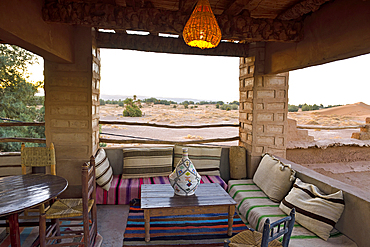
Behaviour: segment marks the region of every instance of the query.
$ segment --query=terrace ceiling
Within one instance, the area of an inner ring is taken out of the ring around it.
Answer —
[[[42,11],[45,22],[89,26],[104,29],[115,30],[111,33],[99,32],[97,38],[98,46],[104,48],[117,48],[178,53],[200,53],[212,55],[246,56],[246,43],[263,41],[284,42],[299,42],[303,36],[303,20],[305,16],[317,10],[329,0],[210,0],[210,4],[219,24],[222,34],[222,40],[227,42],[222,42],[218,48],[210,50],[201,51],[196,48],[187,47],[181,37],[182,31],[198,0],[46,0]],[[126,30],[150,32],[149,36],[127,35]],[[167,34],[180,35],[179,39],[158,37],[158,34]],[[215,55],[213,50],[217,51]]]

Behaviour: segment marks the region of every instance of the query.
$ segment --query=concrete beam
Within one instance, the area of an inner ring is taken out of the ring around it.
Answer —
[[[42,16],[42,12],[43,0],[35,0],[31,1],[25,0],[16,0],[12,1],[0,1],[0,40],[4,43],[14,44],[30,51],[43,57],[47,60],[64,63],[73,61],[73,33],[74,27],[70,26],[55,24],[49,24],[43,21]]]
[[[305,19],[303,28],[304,36],[303,40],[298,43],[288,43],[266,42],[265,74],[274,74],[321,64],[365,54],[370,53],[370,1],[354,0],[336,0],[324,5],[310,16]]]
[[[162,53],[181,54],[203,55],[216,56],[244,57],[248,56],[248,44],[239,44],[227,42],[221,42],[218,47],[211,49],[205,49],[203,50],[186,45],[182,37],[176,38],[167,38],[151,35],[146,36],[138,35],[130,35],[122,33],[107,33],[99,32],[97,36],[97,47],[102,48],[125,49],[132,50],[156,52]]]

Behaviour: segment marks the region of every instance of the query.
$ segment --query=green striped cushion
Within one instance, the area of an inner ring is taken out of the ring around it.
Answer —
[[[193,163],[197,171],[201,175],[215,175],[220,176],[220,165],[221,153],[222,147],[210,147],[178,146],[176,145],[174,148],[174,166],[176,166],[182,157],[182,148],[188,148],[188,154],[189,158]]]
[[[123,148],[123,172],[122,177],[123,179],[130,178],[157,177],[155,176],[168,176],[172,171],[173,147],[153,147],[151,148]]]
[[[297,178],[292,189],[282,202],[280,204],[280,209],[286,213],[290,211],[293,206],[296,210],[296,222],[313,232],[326,241],[330,235],[330,231],[334,228],[336,223],[339,219],[344,209],[344,203],[342,191],[327,195],[322,192],[314,185],[302,182],[299,178]]]
[[[105,150],[100,148],[97,153],[95,159],[95,164],[96,170],[95,168],[96,176],[96,183],[105,190],[108,191],[111,185],[111,181],[113,180],[113,172],[112,168],[109,163]]]
[[[279,203],[272,202],[263,192],[261,189],[254,184],[252,179],[246,179],[242,180],[229,180],[228,187],[229,195],[237,202],[236,209],[240,217],[244,222],[248,226],[262,232],[264,222],[268,217],[272,223],[273,222],[287,216],[279,207]],[[303,227],[296,222],[294,226],[291,239],[288,247],[313,247],[311,246],[330,247],[342,246],[345,247],[356,247],[357,245],[347,237],[335,229],[331,231],[329,240],[325,241],[312,232]]]

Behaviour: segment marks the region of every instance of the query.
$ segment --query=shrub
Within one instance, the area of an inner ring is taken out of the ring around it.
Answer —
[[[184,109],[188,109],[188,103],[184,103]]]
[[[231,110],[236,110],[238,109],[238,105],[234,104],[228,105],[230,104],[224,104],[219,107],[221,108],[219,109],[228,111]]]
[[[123,116],[128,117],[140,117],[142,116],[142,112],[140,108],[133,99],[129,98],[124,99],[125,109],[123,112]],[[141,105],[139,101],[140,107]]]
[[[128,117],[140,117],[142,116],[142,112],[138,106],[136,105],[126,105],[126,109],[123,112],[123,116]]]
[[[288,104],[288,111],[291,112],[298,112],[299,107],[295,105],[292,105]]]

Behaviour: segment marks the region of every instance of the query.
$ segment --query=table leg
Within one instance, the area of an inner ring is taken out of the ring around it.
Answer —
[[[150,213],[149,209],[144,209],[144,213],[145,229],[145,241],[148,242],[150,241]]]
[[[11,244],[12,247],[21,247],[20,240],[19,226],[18,217],[18,213],[17,213],[10,215],[8,219],[9,219],[10,236]]]
[[[233,219],[235,212],[235,205],[231,205],[229,206],[228,215],[228,228],[227,232],[228,236],[232,236]]]

